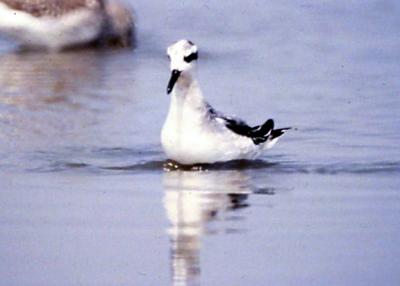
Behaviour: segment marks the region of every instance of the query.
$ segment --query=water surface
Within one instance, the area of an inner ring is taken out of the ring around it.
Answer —
[[[397,285],[400,281],[400,230],[399,184],[400,158],[399,140],[400,6],[394,1],[327,1],[317,4],[301,1],[231,1],[225,4],[206,1],[192,3],[169,1],[132,1],[138,21],[138,44],[135,50],[76,51],[59,54],[18,53],[15,45],[6,40],[0,42],[0,274],[2,285],[382,285]],[[199,79],[205,96],[219,110],[245,118],[252,125],[274,117],[277,126],[292,126],[298,129],[285,135],[273,149],[256,162],[236,162],[204,167],[195,171],[165,170],[165,158],[159,142],[160,130],[167,111],[169,99],[165,92],[169,75],[165,47],[180,38],[189,38],[200,48]]]

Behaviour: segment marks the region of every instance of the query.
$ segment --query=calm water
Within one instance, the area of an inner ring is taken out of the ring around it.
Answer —
[[[0,45],[0,285],[398,285],[400,281],[400,115],[400,5],[395,1],[324,1],[320,4],[304,1],[234,1],[217,5],[214,1],[202,1],[196,4],[179,1],[138,1],[132,1],[138,21],[138,47],[132,51],[86,51],[58,54],[16,53],[15,45],[3,39]],[[164,156],[159,141],[159,134],[170,101],[165,91],[169,75],[165,47],[180,38],[189,38],[200,47],[199,77],[205,95],[216,108],[244,118],[253,124],[272,117],[278,126],[295,126],[297,130],[285,135],[272,151],[254,163],[218,165],[201,172],[163,171]]]

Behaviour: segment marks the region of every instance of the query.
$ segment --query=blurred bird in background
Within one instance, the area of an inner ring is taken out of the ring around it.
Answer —
[[[0,33],[17,40],[24,47],[30,49],[43,49],[51,51],[58,51],[72,48],[88,46],[106,46],[129,47],[134,44],[134,39],[135,27],[131,9],[119,2],[113,0],[109,1],[105,0],[0,0]]]

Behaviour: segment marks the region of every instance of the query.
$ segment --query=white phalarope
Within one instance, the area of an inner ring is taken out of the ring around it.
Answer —
[[[167,51],[170,61],[171,77],[168,84],[167,93],[172,95],[168,114],[161,133],[161,143],[168,158],[181,164],[186,165],[221,162],[245,159],[256,159],[264,150],[272,147],[283,133],[290,128],[274,129],[274,120],[268,119],[265,123],[252,127],[248,125],[242,120],[226,116],[213,108],[204,99],[195,76],[195,67],[198,57],[198,49],[193,43],[187,40],[181,40],[168,47]]]

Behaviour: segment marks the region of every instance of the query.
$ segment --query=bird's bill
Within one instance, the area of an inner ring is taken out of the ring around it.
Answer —
[[[167,94],[170,94],[181,73],[181,71],[177,70],[173,70],[171,74],[171,75],[167,88]]]

